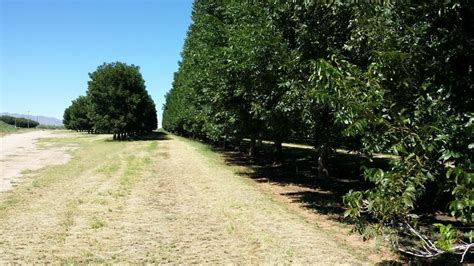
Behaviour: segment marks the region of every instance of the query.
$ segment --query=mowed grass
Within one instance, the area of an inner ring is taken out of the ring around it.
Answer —
[[[330,235],[335,233],[312,223],[280,201],[275,199],[272,193],[262,192],[256,183],[240,174],[244,167],[229,167],[220,155],[207,145],[163,133],[156,133],[150,137],[135,141],[113,142],[110,135],[92,135],[71,133],[71,137],[42,139],[39,144],[44,148],[59,146],[72,146],[72,160],[65,164],[28,172],[21,183],[13,190],[0,196],[0,264],[65,263],[69,264],[124,263],[136,264],[153,263],[199,264],[309,264],[316,261],[324,264],[364,262],[369,251],[361,248],[354,249]]]
[[[259,172],[263,167],[258,165],[256,162],[250,163],[244,160],[244,163],[234,162],[232,160],[238,153],[230,151],[233,155],[228,155],[229,150],[223,150],[218,147],[198,141],[178,136],[172,136],[192,147],[204,157],[208,163],[214,167],[214,168],[232,172],[241,182],[253,187],[257,187],[265,198],[262,206],[277,206],[300,217],[303,220],[310,221],[315,225],[323,227],[325,232],[339,242],[341,246],[348,247],[363,257],[370,253],[370,259],[374,261],[385,259],[397,261],[398,259],[387,244],[378,238],[367,240],[362,239],[359,235],[352,233],[353,225],[341,220],[334,219],[332,215],[321,215],[316,211],[309,207],[292,195],[298,195],[300,190],[304,196],[305,189],[304,184],[299,186],[294,184],[275,181],[271,179],[271,174],[267,175]],[[301,154],[306,155],[312,151],[305,145],[285,145],[287,155],[291,152],[296,153],[297,157]],[[263,150],[259,156],[272,158],[273,146],[268,142],[258,147]],[[296,175],[292,172],[279,172],[290,179]],[[328,190],[328,195],[333,196],[332,192]],[[233,224],[228,230],[234,230]],[[378,156],[383,159],[389,156]],[[275,168],[270,165],[269,168]]]
[[[0,121],[0,137],[3,137],[7,135],[16,133],[29,132],[40,129],[39,127],[35,128],[16,128],[13,126],[2,121]]]
[[[71,137],[43,139],[39,139],[39,146],[45,149],[56,146],[70,146],[74,147],[70,152],[73,158],[66,164],[47,167],[37,171],[26,171],[19,184],[11,191],[0,194],[0,239],[0,264],[7,262],[26,262],[30,263],[42,261],[47,262],[55,261],[70,262],[101,262],[89,251],[99,248],[95,246],[99,241],[94,238],[111,223],[123,209],[135,183],[152,171],[152,160],[158,147],[156,141],[135,141],[113,142],[110,135],[94,135],[71,133]],[[52,255],[48,249],[61,249],[59,253]],[[80,239],[72,241],[78,235]]]
[[[0,194],[0,211],[4,211],[18,203],[26,203],[33,198],[32,196],[51,185],[57,183],[70,181],[72,179],[81,180],[84,176],[93,177],[113,177],[119,170],[123,170],[119,177],[121,185],[116,193],[120,196],[126,194],[130,187],[133,181],[133,176],[138,174],[138,170],[150,163],[150,158],[145,155],[154,151],[157,147],[156,143],[136,142],[116,142],[110,141],[112,136],[106,135],[90,135],[84,134],[79,136],[75,135],[70,138],[57,138],[39,139],[39,147],[70,146],[76,147],[72,152],[73,159],[67,164],[49,167],[41,170],[32,172],[30,171],[25,172],[25,178],[19,186],[14,190],[4,194]]]
[[[97,168],[104,160],[109,152],[116,152],[120,146],[104,145],[104,137],[92,136],[84,136],[60,139],[40,139],[39,143],[40,147],[50,146],[73,145],[77,145],[78,149],[73,152],[74,160],[67,164],[47,168],[33,172],[29,171],[24,173],[29,178],[25,178],[22,183],[15,190],[0,196],[0,211],[8,209],[21,202],[25,203],[33,197],[30,197],[52,183],[71,178],[79,178],[87,170]]]

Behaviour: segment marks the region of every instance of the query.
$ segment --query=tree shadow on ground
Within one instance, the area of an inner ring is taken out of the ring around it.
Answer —
[[[157,141],[169,140],[170,138],[167,133],[166,133],[162,131],[155,131],[145,134],[146,135],[137,136],[131,139],[133,141],[152,141],[159,140]]]
[[[390,260],[380,262],[375,265],[379,266],[386,265],[402,266],[400,265],[441,265],[445,266],[458,265],[472,265],[474,262],[474,257],[472,253],[468,253],[465,255],[463,263],[460,262],[460,255],[455,254],[451,254],[445,253],[432,258],[428,258],[408,256],[401,254],[401,261],[388,261]]]
[[[107,139],[106,141],[113,142],[119,142],[138,141],[162,141],[169,140],[170,138],[167,133],[166,133],[162,131],[155,131],[141,135],[127,138],[120,140]]]
[[[369,167],[380,167],[385,168],[389,165],[387,159],[375,159],[371,162],[366,158],[360,155],[337,153],[330,158],[329,168],[330,178],[319,178],[317,172],[315,153],[312,149],[303,148],[283,147],[284,156],[277,165],[273,164],[272,148],[270,144],[261,144],[256,157],[250,158],[246,153],[220,149],[219,150],[224,156],[225,160],[228,165],[246,166],[252,169],[251,173],[247,172],[238,173],[259,182],[269,182],[275,185],[284,186],[292,185],[296,187],[293,191],[281,194],[296,202],[301,203],[304,207],[308,208],[317,213],[329,215],[339,221],[341,221],[344,213],[342,198],[349,190],[364,190],[374,186],[363,179],[361,168],[362,165],[369,165]]]
[[[347,222],[343,216],[345,210],[342,197],[351,190],[366,190],[372,188],[374,184],[364,180],[362,166],[377,168],[388,169],[390,158],[375,158],[371,161],[362,155],[347,153],[334,153],[329,160],[329,178],[319,178],[315,153],[313,149],[292,147],[283,147],[284,155],[280,164],[274,165],[273,149],[270,144],[260,144],[256,157],[252,158],[245,153],[230,149],[214,148],[222,154],[227,164],[233,166],[241,166],[252,169],[249,171],[242,170],[239,175],[250,178],[261,183],[270,183],[274,185],[284,187],[291,186],[279,194],[316,213],[326,215],[330,219],[340,222]],[[400,254],[401,261],[383,261],[378,265],[402,265],[406,264],[423,265],[459,265],[460,255],[446,254],[432,258],[418,258],[402,254]],[[439,216],[425,213],[422,220],[425,225],[440,222]],[[465,262],[472,263],[473,257],[471,253],[465,257]],[[244,146],[240,149],[246,151],[248,147]]]

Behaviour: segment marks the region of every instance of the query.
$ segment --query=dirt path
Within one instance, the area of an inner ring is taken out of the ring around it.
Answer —
[[[364,264],[366,259],[332,237],[323,229],[299,216],[247,181],[231,172],[228,167],[210,160],[192,146],[174,137],[165,140],[143,141],[115,143],[105,141],[103,137],[87,136],[79,140],[80,149],[75,152],[74,159],[66,165],[56,166],[38,173],[37,185],[24,184],[0,196],[0,264],[7,262],[21,263],[74,262],[84,263],[119,262],[139,263],[150,262],[166,263],[259,264],[265,263],[326,264]],[[73,143],[78,140],[71,139],[61,141]]]
[[[71,157],[67,152],[71,147],[40,147],[37,143],[38,139],[43,138],[52,138],[63,137],[65,136],[53,131],[43,131],[34,131],[23,133],[8,135],[0,138],[0,193],[10,190],[15,183],[18,182],[22,172],[27,171],[33,171],[51,165],[63,164],[69,161]]]

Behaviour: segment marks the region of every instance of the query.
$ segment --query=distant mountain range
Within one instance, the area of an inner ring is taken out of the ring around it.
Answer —
[[[0,115],[4,115],[11,116],[19,118],[25,118],[33,120],[38,122],[43,125],[59,126],[63,125],[63,121],[60,119],[55,118],[51,117],[39,116],[30,115],[11,113],[5,112],[1,112]]]

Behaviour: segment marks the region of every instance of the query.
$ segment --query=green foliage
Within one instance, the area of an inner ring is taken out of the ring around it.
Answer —
[[[376,119],[368,120],[368,130],[362,130],[364,149],[368,153],[383,151],[392,152],[400,156],[399,160],[394,161],[390,170],[382,175],[380,171],[366,171],[365,177],[375,184],[376,188],[363,192],[363,198],[369,207],[366,211],[382,223],[407,218],[409,213],[415,209],[417,204],[426,197],[430,197],[430,202],[434,205],[446,205],[447,191],[454,195],[449,205],[453,215],[468,223],[472,222],[472,169],[471,165],[472,151],[468,147],[472,140],[472,129],[469,110],[473,98],[464,94],[464,99],[458,99],[466,87],[472,87],[472,78],[469,74],[470,68],[458,52],[446,53],[445,49],[463,50],[472,56],[472,46],[465,42],[466,35],[464,25],[458,24],[461,19],[469,20],[468,14],[472,14],[472,7],[460,3],[450,6],[432,5],[434,6],[416,5],[408,7],[397,5],[376,9],[373,18],[367,19],[381,22],[377,24],[363,24],[356,34],[359,39],[361,34],[373,35],[385,32],[377,45],[372,38],[373,60],[367,74],[378,78],[383,96],[382,104],[368,110],[377,115]],[[360,195],[349,194],[345,198],[353,215],[359,207],[354,202],[360,201]],[[458,65],[440,64],[438,62],[447,62],[458,56]],[[456,76],[458,81],[440,77],[448,73]],[[446,178],[446,172],[453,173],[453,179]],[[443,30],[449,26],[451,31]]]
[[[455,199],[449,204],[449,208],[453,216],[461,218],[463,222],[467,223],[471,223],[474,219],[474,163],[470,163],[466,166],[455,167],[448,170],[447,173],[448,180],[454,179],[454,188],[451,192]]]
[[[38,126],[40,124],[39,123],[33,120],[24,118],[18,118],[10,116],[4,115],[2,116],[0,116],[0,121],[2,121],[7,124],[17,127],[24,128],[34,128]]]
[[[63,122],[66,128],[68,129],[84,131],[91,131],[93,128],[93,123],[90,118],[89,115],[91,111],[91,106],[90,99],[85,96],[79,96],[77,99],[73,100],[71,105],[65,110],[63,118]]]
[[[70,106],[64,111],[64,123],[66,128],[75,130],[93,132],[106,132],[113,133],[115,137],[121,138],[125,134],[129,136],[151,131],[157,128],[158,123],[155,105],[151,97],[146,90],[145,83],[139,71],[139,67],[132,65],[128,65],[124,63],[116,62],[99,66],[95,72],[89,74],[90,78],[88,85],[87,96],[81,96],[74,100]]]
[[[441,238],[436,241],[435,244],[441,249],[445,251],[451,251],[458,238],[458,234],[456,230],[453,228],[451,224],[445,225],[437,223],[438,224],[434,224],[438,229],[441,236]]]
[[[91,105],[90,117],[96,129],[96,130],[116,133],[133,132],[145,129],[144,109],[151,108],[149,99],[150,97],[146,91],[144,81],[139,71],[139,68],[133,65],[130,66],[123,63],[117,62],[118,63],[104,64],[99,66],[95,72],[89,74],[90,80],[88,83],[88,91],[87,95],[90,99]]]

